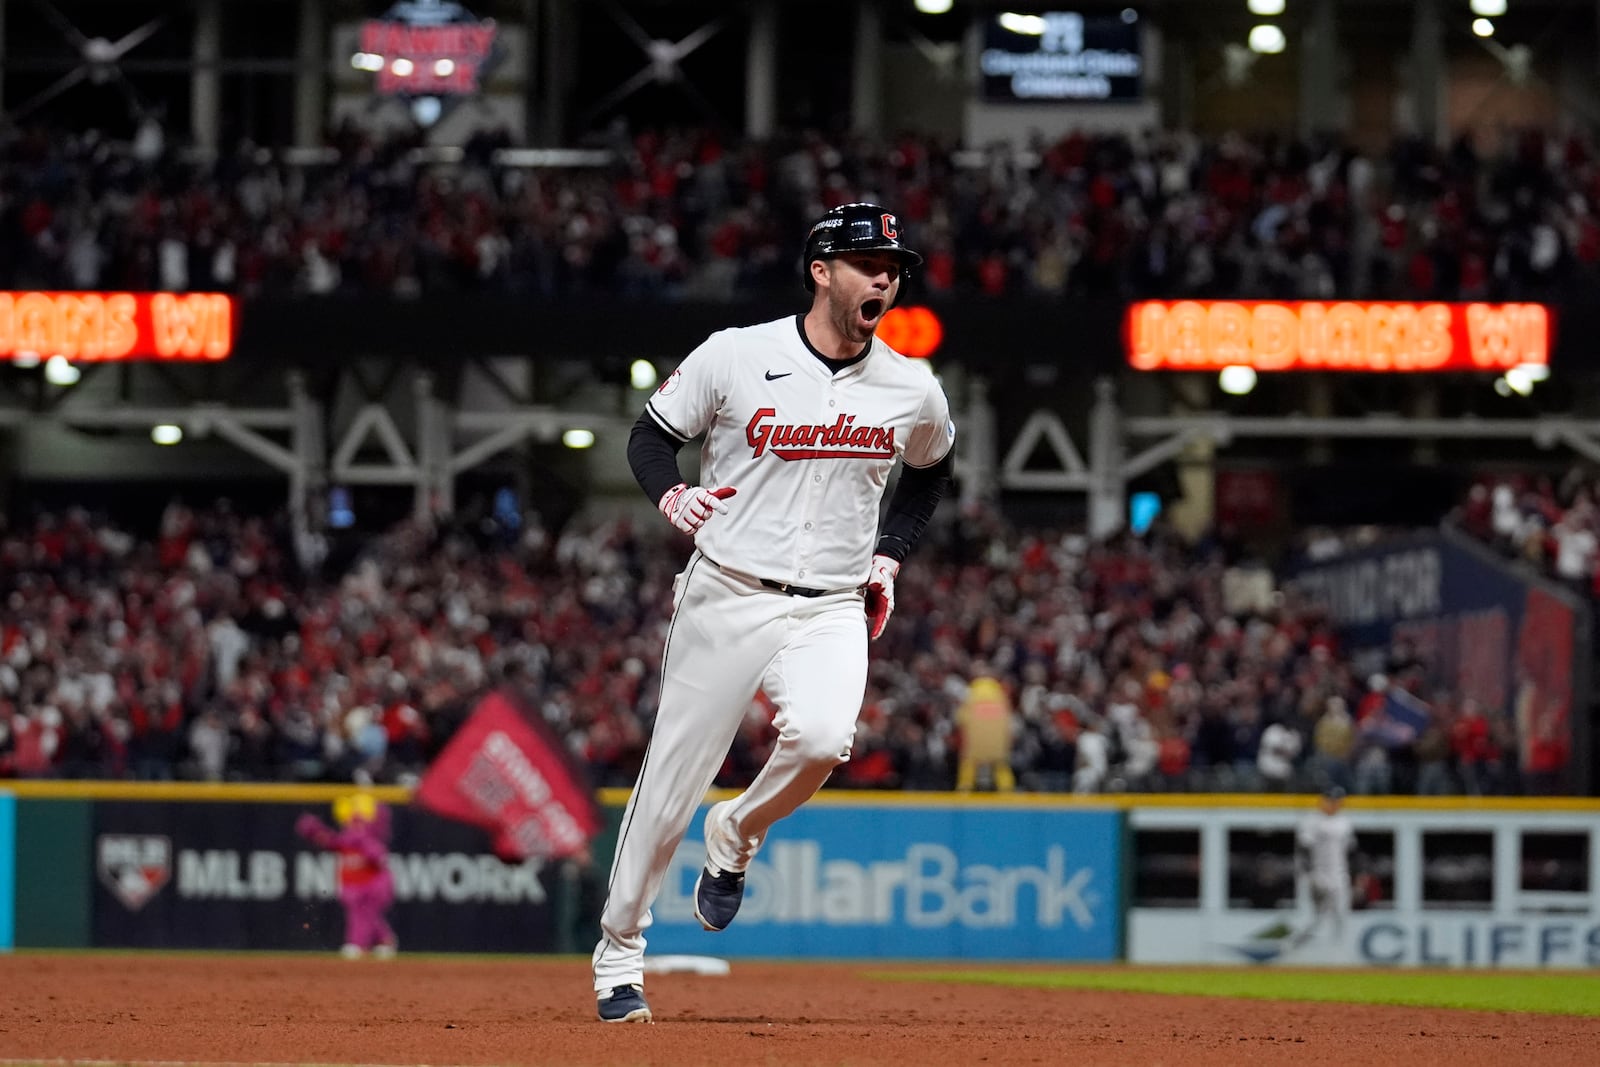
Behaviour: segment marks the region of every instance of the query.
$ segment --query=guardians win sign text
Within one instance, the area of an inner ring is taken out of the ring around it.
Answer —
[[[75,362],[142,360],[183,361],[215,361],[227,358],[233,350],[237,318],[234,298],[217,293],[32,292],[0,292],[0,361],[23,357],[46,358],[59,355]]]
[[[1202,371],[1245,365],[1258,371],[1337,370],[1369,372],[1500,371],[1523,365],[1548,365],[1551,346],[1551,313],[1541,304],[1216,301],[1143,301],[1130,305],[1125,323],[1127,360],[1134,369]]]

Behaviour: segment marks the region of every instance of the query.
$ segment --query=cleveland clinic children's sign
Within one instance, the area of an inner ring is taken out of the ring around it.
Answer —
[[[1074,12],[1052,12],[1041,14],[1000,13],[986,21],[984,46],[980,59],[984,99],[989,102],[1130,102],[1142,99],[1143,61],[1138,13],[1129,8],[1119,14],[1090,15]]]

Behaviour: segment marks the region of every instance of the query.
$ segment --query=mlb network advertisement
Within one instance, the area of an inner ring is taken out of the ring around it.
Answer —
[[[838,958],[925,958],[1099,960],[1116,958],[1120,948],[1121,816],[1115,812],[954,808],[830,806],[815,803],[778,823],[747,872],[745,899],[736,921],[711,944],[693,915],[693,885],[705,857],[700,816],[677,851],[653,910],[654,923],[647,933],[651,953],[702,953],[713,949],[722,956],[804,956]]]
[[[295,949],[336,948],[342,941],[344,920],[338,901],[338,855],[315,847],[294,832],[296,818],[308,811],[327,821],[327,806],[235,803],[124,803],[95,805],[93,839],[93,942],[96,946]],[[494,855],[485,831],[448,821],[412,807],[393,807],[393,833],[388,856],[395,897],[387,915],[403,951],[551,951],[553,925],[540,861],[507,862]]]

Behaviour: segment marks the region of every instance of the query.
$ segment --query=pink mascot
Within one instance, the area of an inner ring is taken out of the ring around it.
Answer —
[[[341,797],[334,803],[334,815],[340,829],[334,830],[310,813],[302,814],[296,823],[296,832],[319,848],[338,852],[339,859],[339,898],[346,914],[345,941],[340,952],[347,958],[358,959],[370,951],[375,958],[392,958],[397,948],[397,938],[384,916],[393,901],[394,889],[389,866],[390,809],[364,794]]]

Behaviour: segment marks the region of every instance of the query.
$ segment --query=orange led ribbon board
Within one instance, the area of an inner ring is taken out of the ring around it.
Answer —
[[[133,361],[218,361],[227,358],[233,350],[237,317],[235,299],[222,293],[36,292],[0,292],[0,359],[9,360],[20,356],[49,357],[60,355],[73,362]]]
[[[1551,341],[1551,311],[1544,305],[1528,303],[1186,301],[1140,301],[1129,306],[1124,327],[1128,364],[1138,370],[1205,371],[1243,365],[1262,372],[1302,370],[1367,372],[1502,371],[1521,365],[1548,365]]]

